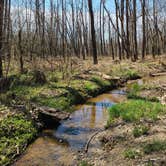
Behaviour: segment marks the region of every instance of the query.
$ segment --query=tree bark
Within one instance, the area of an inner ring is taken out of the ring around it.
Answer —
[[[129,33],[129,0],[126,0],[126,38],[127,52],[127,59],[129,59],[131,55],[130,56],[131,51],[130,50],[130,46]]]
[[[2,49],[3,35],[3,21],[4,7],[4,0],[1,0],[0,3],[0,78],[3,77],[3,73],[2,58]]]
[[[116,24],[117,34],[118,32],[117,37],[118,49],[119,53],[118,51],[119,57],[120,61],[122,59],[122,55],[121,44],[119,36],[120,32],[119,27],[119,13],[118,15],[119,11],[119,2],[116,0],[115,0],[116,12]]]
[[[143,0],[142,3],[142,35],[143,33],[142,39],[143,37],[142,46],[142,59],[146,58],[145,57],[145,53],[146,43],[146,38],[145,33],[146,29],[145,20],[145,0]]]
[[[94,23],[94,16],[93,11],[92,0],[88,0],[89,12],[91,23],[91,30],[92,44],[93,58],[93,60],[94,64],[98,64],[97,53],[96,41],[96,37]]]
[[[137,8],[136,1],[137,0],[133,0],[133,17],[134,31],[134,60],[135,62],[138,58],[137,41],[137,10],[136,6]]]

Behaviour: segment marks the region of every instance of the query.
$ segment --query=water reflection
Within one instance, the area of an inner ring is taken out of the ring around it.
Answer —
[[[45,130],[41,136],[29,147],[26,153],[15,165],[19,166],[49,165],[71,165],[74,161],[73,156],[74,158],[73,152],[76,150],[81,150],[85,145],[87,141],[93,133],[103,128],[107,121],[108,115],[107,107],[110,107],[116,103],[120,102],[125,100],[126,98],[123,91],[116,90],[118,91],[113,91],[109,93],[101,95],[95,98],[90,99],[86,104],[76,106],[75,111],[68,120],[62,122],[60,126],[55,130]],[[92,146],[98,146],[97,144]]]
[[[86,104],[77,106],[76,109],[77,111],[74,112],[69,120],[62,122],[62,123],[54,133],[54,137],[62,138],[68,141],[69,144],[72,149],[82,149],[85,145],[85,144],[88,139],[90,134],[95,131],[100,130],[106,123],[108,117],[108,113],[107,108],[110,107],[121,100],[123,98],[124,92],[120,91],[113,91],[110,93],[101,95],[88,101]]]

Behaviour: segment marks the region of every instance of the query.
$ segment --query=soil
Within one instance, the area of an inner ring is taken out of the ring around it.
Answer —
[[[148,165],[149,163],[153,163],[153,165],[166,165],[166,153],[164,152],[153,153],[149,155],[142,155],[138,156],[134,159],[128,159],[124,157],[124,151],[128,148],[133,148],[137,151],[141,153],[141,145],[145,142],[149,142],[156,139],[162,140],[166,140],[166,115],[158,118],[157,122],[147,121],[143,121],[142,123],[150,128],[148,135],[144,135],[138,138],[134,138],[132,132],[135,125],[136,124],[120,122],[112,127],[108,129],[97,134],[92,140],[88,149],[88,153],[80,152],[76,154],[74,159],[77,165],[84,160],[88,162],[88,164],[99,166],[105,166],[109,165],[112,166],[143,165]],[[136,62],[129,63],[128,61],[124,61],[120,63],[116,64],[108,58],[100,60],[100,63],[97,65],[92,65],[89,60],[76,64],[75,68],[77,68],[80,78],[84,80],[89,79],[94,73],[89,74],[85,71],[92,71],[98,74],[106,80],[112,78],[118,78],[118,79],[122,76],[120,72],[131,70],[133,70],[141,74],[141,76],[150,81],[142,84],[146,87],[138,94],[143,97],[157,97],[162,104],[166,104],[166,75],[158,76],[154,77],[154,74],[159,73],[166,73],[166,65],[163,63],[166,56],[162,56],[159,58],[154,60],[148,57],[145,62],[140,61]],[[3,119],[6,115],[12,111],[6,110],[8,111],[0,111],[0,118]],[[98,149],[94,144],[101,145]],[[51,96],[51,94],[56,92],[49,92]],[[101,72],[104,75],[100,75]]]
[[[162,166],[166,165],[166,151],[161,151],[156,153],[148,154],[143,154],[141,151],[142,146],[146,143],[151,142],[155,140],[159,140],[162,141],[166,140],[166,115],[158,117],[158,120],[154,122],[150,120],[148,121],[141,121],[140,123],[149,128],[148,135],[142,135],[141,137],[137,138],[134,137],[132,132],[135,126],[139,124],[130,123],[126,123],[122,121],[119,122],[108,129],[104,131],[99,133],[92,141],[89,150],[89,154],[81,154],[77,159],[85,161],[89,164],[97,166],[107,166],[105,165],[116,166],[141,165],[149,165]],[[142,97],[150,98],[151,97],[157,97],[161,102],[164,106],[166,103],[165,97],[166,95],[166,91],[165,87],[166,83],[166,76],[159,77],[154,78],[148,77],[149,82],[143,83],[146,88],[142,90],[139,94]],[[134,159],[129,159],[125,158],[124,154],[125,150],[133,148],[137,152],[141,154]],[[93,144],[97,144],[102,143],[102,148],[98,149],[93,149]],[[129,81],[129,84],[137,82],[141,82],[138,80],[136,81]]]
[[[88,164],[98,166],[123,166],[134,165],[134,166],[138,165],[145,166],[143,165],[166,166],[166,151],[155,152],[151,154],[144,154],[140,151],[144,143],[151,142],[151,141],[158,140],[162,141],[166,140],[166,115],[165,115],[159,117],[157,121],[153,122],[154,121],[142,121],[141,123],[146,126],[148,126],[149,130],[147,135],[142,135],[141,137],[137,138],[134,137],[132,132],[134,128],[137,124],[130,123],[120,122],[116,125],[115,123],[113,126],[106,130],[97,134],[91,142],[88,153],[81,153],[77,156],[77,160],[86,161]],[[160,64],[161,60],[159,59],[157,65],[153,60],[149,60],[145,67],[140,63],[136,63],[136,65],[130,64],[130,68],[140,72],[144,78],[139,80],[129,81],[128,84],[138,83],[139,84],[144,85],[145,88],[141,90],[142,91],[138,94],[142,97],[149,98],[157,97],[164,106],[166,103],[166,75],[161,73],[165,73],[166,69],[164,63]],[[141,154],[140,156],[136,156],[135,159],[127,159],[124,155],[124,151],[129,148],[133,148],[137,152]],[[93,144],[100,144],[101,142],[103,148],[93,148]],[[161,74],[154,74],[152,77],[152,73],[159,73]],[[104,64],[103,67],[105,70]],[[125,90],[128,88],[124,88]]]

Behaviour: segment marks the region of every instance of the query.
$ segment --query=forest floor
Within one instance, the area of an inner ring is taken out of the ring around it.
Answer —
[[[154,59],[148,58],[144,61],[132,62],[126,60],[121,62],[117,61],[113,61],[109,58],[100,57],[98,65],[92,65],[90,59],[85,61],[73,60],[70,64],[59,67],[56,61],[39,62],[33,65],[34,70],[38,69],[46,76],[46,82],[41,84],[37,82],[33,71],[28,71],[24,74],[17,74],[17,67],[13,65],[11,69],[10,76],[12,78],[12,82],[5,92],[0,94],[0,99],[1,103],[0,110],[0,131],[7,131],[0,134],[0,165],[6,165],[8,164],[25,150],[28,144],[36,137],[38,129],[41,125],[36,112],[31,106],[31,103],[41,106],[45,106],[70,112],[73,110],[71,106],[85,102],[87,99],[122,85],[128,80],[134,80],[140,77],[146,78],[149,80],[153,80],[153,76],[159,76],[155,81],[145,84],[131,86],[129,81],[127,90],[130,92],[129,98],[146,99],[163,103],[165,103],[165,95],[166,81],[164,73],[166,72],[165,56],[160,56],[162,57]],[[78,160],[84,160],[91,164],[102,165],[109,163],[116,163],[114,165],[138,163],[140,161],[148,160],[148,157],[158,163],[158,159],[154,158],[155,153],[149,154],[143,159],[138,155],[137,150],[128,150],[125,155],[135,159],[129,159],[123,155],[123,151],[125,151],[126,145],[139,145],[141,141],[156,138],[158,134],[163,140],[166,139],[166,134],[164,133],[165,115],[164,115],[155,122],[147,122],[147,125],[152,127],[148,130],[148,135],[135,139],[132,134],[133,124],[131,123],[127,123],[110,128],[102,133],[95,137],[96,142],[103,139],[101,138],[112,139],[113,134],[118,135],[125,134],[125,141],[120,141],[113,149],[111,144],[106,144],[112,141],[107,141],[103,145],[103,149],[96,150],[96,153],[85,154],[78,156]],[[161,159],[164,156],[163,151],[157,156]],[[162,141],[164,147],[166,147],[166,143]],[[31,66],[27,62],[26,66]],[[131,139],[131,142],[126,140]]]
[[[104,166],[108,165],[113,166],[119,165],[120,166],[129,165],[162,166],[166,165],[166,105],[166,66],[162,65],[160,66],[153,61],[149,62],[139,65],[139,63],[135,64],[129,64],[130,68],[142,74],[142,79],[135,80],[131,81],[129,80],[126,85],[123,89],[128,92],[128,99],[125,103],[118,104],[112,109],[110,109],[110,121],[107,125],[105,131],[99,133],[91,142],[91,146],[89,146],[89,153],[79,153],[77,160],[81,160],[83,164],[100,166]],[[94,145],[100,143],[102,148],[96,149]]]
[[[101,132],[92,140],[90,144],[88,153],[80,153],[77,159],[82,161],[88,165],[104,166],[108,165],[113,166],[119,165],[120,166],[134,165],[155,166],[162,166],[166,165],[166,105],[165,107],[166,102],[165,98],[166,94],[166,88],[165,90],[166,80],[166,76],[156,77],[143,84],[139,85],[137,81],[131,81],[128,82],[128,86],[123,89],[128,89],[128,99],[126,102],[116,105],[115,108],[110,111],[110,121],[107,125],[105,131]],[[93,145],[101,143],[101,148],[96,149]],[[112,116],[115,117],[112,122]],[[160,102],[156,101],[161,98]],[[124,111],[128,112],[125,115]],[[133,83],[131,88],[131,82]],[[137,95],[134,94],[137,93]]]

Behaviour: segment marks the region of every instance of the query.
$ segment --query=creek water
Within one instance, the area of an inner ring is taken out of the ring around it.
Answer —
[[[61,125],[54,129],[44,130],[41,135],[37,138],[35,142],[30,145],[25,153],[14,165],[17,166],[46,166],[65,165],[65,166],[69,165],[73,165],[75,161],[75,154],[83,150],[89,138],[97,131],[103,129],[107,122],[108,118],[108,108],[115,104],[126,100],[125,92],[122,90],[115,90],[108,93],[103,94],[89,100],[85,104],[76,106],[74,111],[71,115],[69,119],[61,122]],[[90,145],[96,147],[100,147],[100,143]]]

